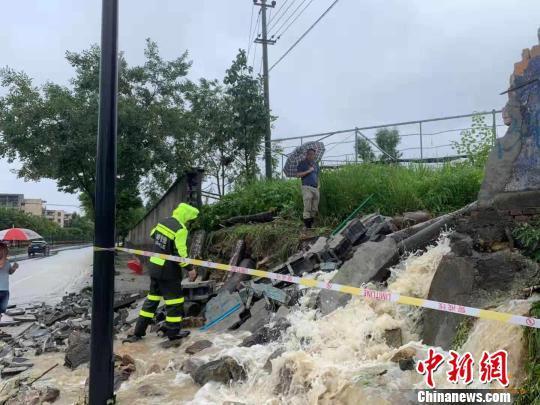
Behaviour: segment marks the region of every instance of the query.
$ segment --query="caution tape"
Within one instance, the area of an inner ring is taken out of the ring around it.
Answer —
[[[133,249],[116,247],[116,250],[134,254],[139,256],[156,257],[166,260],[219,270],[238,273],[296,284],[307,287],[335,291],[374,300],[391,302],[401,304],[470,316],[482,319],[494,320],[506,323],[536,328],[540,328],[540,319],[459,305],[425,299],[406,296],[397,293],[350,286],[307,278],[282,274],[219,263],[156,253]],[[95,248],[95,250],[109,251],[113,248]]]

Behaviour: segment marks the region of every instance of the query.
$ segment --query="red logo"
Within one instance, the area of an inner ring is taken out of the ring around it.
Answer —
[[[480,381],[485,384],[489,383],[497,379],[505,388],[509,383],[507,372],[507,352],[504,350],[500,350],[492,354],[485,351],[483,352],[482,357],[479,363],[480,373]]]
[[[417,365],[417,372],[421,374],[426,376],[426,382],[431,389],[435,387],[433,379],[433,374],[444,361],[444,357],[440,354],[435,352],[431,347],[428,351],[428,357],[425,361],[420,361]]]
[[[448,381],[457,384],[461,380],[467,385],[473,382],[473,372],[474,360],[470,352],[468,352],[461,356],[456,351],[450,350],[450,358],[448,362],[450,369],[447,373]]]

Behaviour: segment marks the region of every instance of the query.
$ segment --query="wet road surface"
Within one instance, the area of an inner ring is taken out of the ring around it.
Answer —
[[[26,260],[19,262],[19,268],[10,278],[10,304],[41,303],[39,302],[54,303],[60,300],[64,294],[78,291],[89,283],[92,270],[93,255],[91,246],[78,249],[62,251],[53,256],[41,257]]]

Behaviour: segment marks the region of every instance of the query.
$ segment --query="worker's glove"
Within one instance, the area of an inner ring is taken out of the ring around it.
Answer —
[[[195,281],[197,277],[197,270],[194,268],[192,268],[192,269],[188,271],[188,277],[191,282]]]

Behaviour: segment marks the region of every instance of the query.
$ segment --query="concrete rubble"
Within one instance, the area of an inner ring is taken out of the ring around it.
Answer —
[[[4,315],[4,320],[9,326],[3,327],[0,337],[0,373],[3,379],[13,377],[32,368],[33,364],[25,359],[25,355],[38,355],[51,352],[65,352],[65,366],[74,369],[89,361],[89,348],[91,321],[91,302],[92,294],[91,289],[85,288],[79,294],[73,293],[64,296],[60,302],[54,306],[42,304],[30,304],[9,309],[10,318],[8,323]],[[137,305],[137,301],[142,297],[138,294],[120,294],[115,297],[115,315],[114,322],[115,334],[130,327],[130,323],[127,319],[131,307]]]

